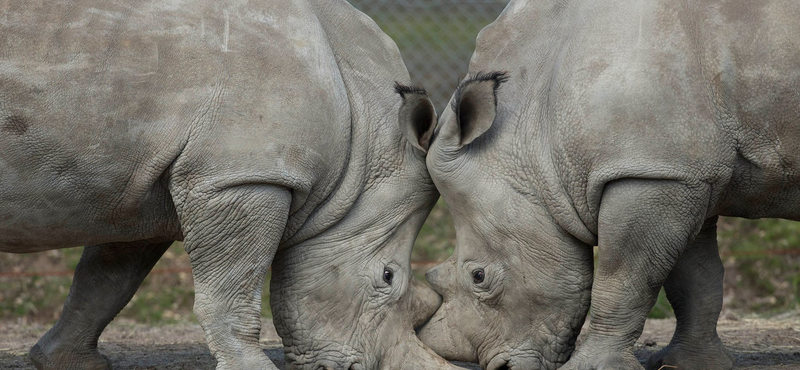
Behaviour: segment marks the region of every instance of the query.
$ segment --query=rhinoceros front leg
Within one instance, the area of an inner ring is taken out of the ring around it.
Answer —
[[[659,290],[689,241],[700,230],[709,201],[707,185],[699,184],[691,186],[672,181],[658,180],[620,180],[606,185],[601,202],[598,224],[598,238],[599,258],[592,290],[590,322],[586,338],[563,368],[573,370],[592,370],[611,369],[618,370],[643,369],[632,352],[635,341],[641,334],[647,314],[654,304]]]
[[[110,362],[96,350],[98,339],[104,329],[129,301],[152,268],[172,242],[151,244],[146,243],[106,244],[86,247],[77,266],[72,285],[59,320],[38,342],[30,351],[30,357],[35,367],[40,370],[102,370],[111,369]]]
[[[204,330],[209,348],[217,360],[217,370],[278,370],[259,347],[261,300],[261,291],[265,277],[283,234],[292,197],[287,189],[268,186],[247,185],[213,192],[190,191],[185,204],[179,213],[184,231],[186,249],[191,259],[195,286],[195,298],[194,311]]]
[[[664,285],[669,300],[675,311],[677,321],[676,330],[669,345],[649,359],[647,365],[648,370],[659,370],[665,365],[677,366],[678,369],[695,370],[705,369],[712,370],[728,370],[733,368],[733,358],[726,350],[717,334],[716,326],[722,304],[724,269],[718,253],[716,234],[717,216],[706,222],[702,231],[689,245],[668,277]]]

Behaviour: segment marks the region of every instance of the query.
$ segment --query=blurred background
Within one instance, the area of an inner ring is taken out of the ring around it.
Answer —
[[[412,83],[426,87],[440,113],[459,81],[465,76],[477,33],[498,16],[506,4],[507,0],[351,0],[352,4],[372,17],[398,44],[412,77]],[[730,318],[749,315],[776,316],[800,309],[800,223],[782,220],[749,220],[721,218],[719,225],[720,253],[726,268],[723,316]],[[27,255],[0,254],[0,320],[19,320],[23,322],[52,323],[58,318],[71,283],[72,273],[80,257],[82,247]],[[164,256],[119,317],[151,324],[170,323],[193,320],[193,285],[188,256],[177,242]],[[431,213],[418,238],[412,255],[413,267],[418,278],[423,279],[424,271],[451,255],[455,244],[455,232],[446,205],[441,199]],[[651,313],[651,317],[670,317],[673,313],[662,293],[661,297]],[[270,317],[268,281],[264,288],[262,316]]]

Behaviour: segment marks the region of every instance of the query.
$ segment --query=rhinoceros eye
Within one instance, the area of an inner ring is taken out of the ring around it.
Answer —
[[[383,274],[383,281],[390,285],[392,284],[393,277],[393,273],[389,268],[385,268]]]
[[[472,272],[473,281],[475,284],[479,284],[483,282],[485,278],[485,273],[483,269],[477,269]]]

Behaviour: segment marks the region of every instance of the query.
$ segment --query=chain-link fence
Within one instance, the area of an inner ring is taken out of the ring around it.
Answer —
[[[466,74],[469,60],[474,49],[476,36],[482,28],[497,18],[509,0],[350,0],[351,4],[373,18],[376,22],[398,45],[412,78],[412,82],[427,89],[431,98],[439,111],[444,107],[462,77]]]

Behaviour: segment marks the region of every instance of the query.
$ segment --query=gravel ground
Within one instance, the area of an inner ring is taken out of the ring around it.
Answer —
[[[111,359],[116,370],[177,370],[181,369],[214,370],[215,362],[205,345],[202,331],[198,325],[189,323],[159,326],[148,326],[128,321],[116,321],[109,326],[100,341],[100,350]],[[800,369],[800,317],[796,313],[771,319],[749,318],[740,318],[730,315],[720,320],[718,330],[721,338],[735,356],[737,369],[757,370]],[[34,369],[27,357],[27,351],[49,327],[38,324],[27,324],[21,321],[12,322],[0,321],[0,369]],[[674,319],[652,319],[647,322],[643,335],[637,343],[636,354],[643,363],[650,354],[654,353],[667,344],[674,330]],[[267,354],[280,369],[284,366],[283,355],[280,342],[271,323],[266,320],[262,334],[262,346]],[[479,369],[476,365],[458,364],[469,369]]]

